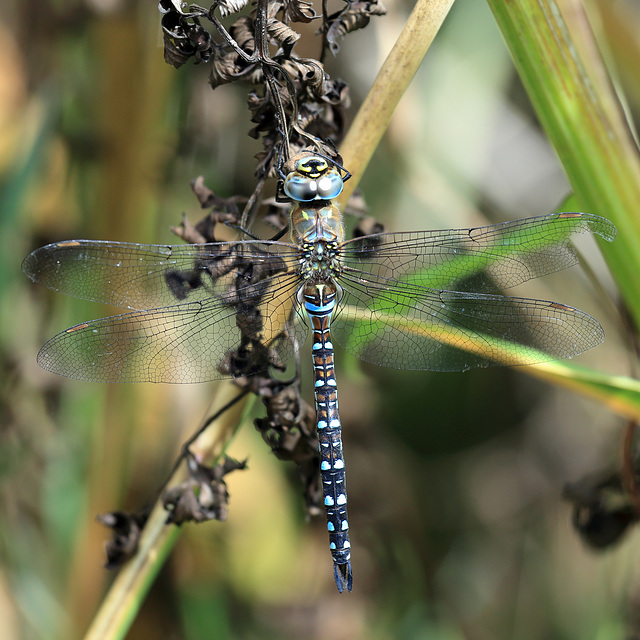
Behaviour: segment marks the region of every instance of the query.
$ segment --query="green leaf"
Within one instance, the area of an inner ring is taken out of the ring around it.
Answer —
[[[619,235],[614,247],[600,246],[637,327],[640,323],[640,227],[637,211],[640,201],[640,162],[636,145],[599,53],[581,4],[564,0],[488,0],[537,115],[560,159],[582,210],[606,216],[618,227]]]

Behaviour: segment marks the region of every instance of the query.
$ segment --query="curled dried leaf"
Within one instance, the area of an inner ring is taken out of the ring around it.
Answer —
[[[300,94],[307,93],[320,100],[324,93],[325,74],[323,65],[316,60],[304,58],[293,58],[285,61],[282,66],[292,79],[296,85],[300,87]]]
[[[174,12],[166,12],[162,19],[165,61],[178,69],[191,57],[195,57],[196,63],[208,61],[212,53],[212,43],[210,34],[199,23],[196,19],[191,19]]]
[[[163,496],[163,503],[169,514],[166,523],[179,524],[189,521],[201,522],[214,519],[222,521],[226,520],[228,513],[228,503],[229,495],[223,477],[232,471],[246,469],[246,461],[236,461],[227,457],[221,464],[211,467],[200,464],[193,455],[188,455],[186,459],[190,476],[188,480],[175,487],[166,490]]]
[[[241,49],[252,56],[256,48],[255,41],[255,25],[253,20],[248,16],[241,16],[230,28],[230,34]]]
[[[136,513],[111,512],[97,516],[97,520],[112,530],[112,538],[105,545],[107,560],[105,567],[110,570],[120,566],[136,553],[141,532],[148,518],[149,510],[144,510]]]
[[[158,7],[159,13],[165,14],[174,11],[180,14],[184,14],[183,10],[184,3],[180,0],[159,0]]]
[[[238,13],[240,11],[248,4],[248,0],[221,0],[214,5],[219,9],[221,17],[223,18],[234,13]]]
[[[381,3],[376,0],[366,0],[364,1],[354,2],[348,3],[347,7],[341,11],[329,17],[328,22],[330,25],[327,31],[326,38],[331,50],[335,55],[339,49],[337,41],[349,33],[367,26],[372,16],[381,16],[386,14],[386,9]]]
[[[209,83],[214,90],[217,87],[234,81],[241,77],[246,70],[246,65],[235,52],[223,53],[219,52],[214,57],[209,79]]]
[[[313,4],[305,0],[285,0],[284,4],[284,22],[291,22],[308,23],[318,18],[318,16],[313,8]]]
[[[331,81],[319,60],[297,58],[292,51],[301,36],[291,28],[291,23],[308,22],[318,18],[311,0],[257,0],[251,15],[240,15],[231,26],[225,27],[219,19],[246,8],[249,0],[218,0],[208,9],[193,4],[187,5],[180,0],[159,0],[159,9],[163,16],[166,61],[178,68],[193,56],[198,63],[212,59],[210,83],[213,88],[241,79],[257,88],[248,100],[254,126],[248,134],[255,138],[262,138],[263,148],[256,171],[257,176],[274,175],[275,166],[283,154],[283,136],[287,135],[286,157],[304,147],[314,137],[320,140],[330,137],[338,142],[343,134],[344,120],[342,109],[348,105],[347,85],[339,80]],[[376,0],[345,1],[345,9],[328,17],[321,30],[328,46],[337,52],[337,41],[348,33],[367,24],[371,16],[385,14],[385,8]],[[214,38],[201,27],[199,20],[207,20],[215,27]]]
[[[270,18],[267,25],[267,33],[278,46],[282,47],[284,57],[287,58],[291,55],[291,51],[297,40],[301,37],[300,34],[294,31],[282,22],[274,18]]]
[[[348,108],[350,104],[349,93],[349,85],[340,79],[335,79],[333,80],[327,80],[324,84],[324,93],[321,99],[325,102],[332,105],[340,105],[344,108]]]
[[[296,464],[301,481],[303,485],[307,511],[311,516],[319,515],[322,493],[319,472],[319,459],[317,439],[315,433],[315,413],[313,407],[300,397],[297,385],[266,378],[251,381],[253,391],[261,396],[267,410],[267,418],[256,419],[255,426],[278,459],[292,461]]]
[[[353,235],[354,238],[375,234],[379,234],[384,232],[384,226],[372,216],[363,216],[354,228]]]
[[[618,471],[611,473],[591,474],[573,483],[565,485],[563,497],[573,503],[573,524],[582,539],[593,549],[599,550],[607,548],[619,542],[632,526],[636,525],[640,518],[632,498],[626,491],[620,475]]]

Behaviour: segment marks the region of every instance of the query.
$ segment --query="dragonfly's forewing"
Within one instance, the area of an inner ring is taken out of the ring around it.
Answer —
[[[299,277],[293,270],[290,246],[276,243],[222,243],[168,247],[87,241],[73,241],[48,246],[31,254],[24,262],[25,271],[36,281],[67,294],[126,307],[157,307],[132,313],[82,323],[53,337],[39,352],[38,361],[43,368],[66,377],[101,382],[198,382],[261,371],[286,361],[305,337],[306,329],[295,309]]]
[[[590,214],[578,213],[558,213],[477,228],[381,234],[359,238],[345,243],[341,256],[345,269],[362,271],[379,283],[389,279],[389,287],[393,287],[395,281],[438,289],[460,290],[468,279],[475,292],[491,292],[516,286],[526,281],[570,267],[577,263],[576,252],[570,242],[571,235],[577,233],[594,233],[611,242],[616,233],[615,226],[604,218]]]
[[[404,369],[456,371],[496,364],[530,364],[574,356],[595,346],[603,340],[604,334],[598,322],[582,311],[557,303],[483,293],[514,286],[533,278],[569,267],[578,261],[569,236],[576,232],[592,232],[612,241],[616,228],[606,219],[589,214],[563,213],[472,229],[387,234],[365,237],[346,243],[342,253],[344,268],[340,281],[344,292],[333,330],[335,340],[359,358],[380,365]],[[475,291],[464,290],[469,283]]]
[[[272,242],[224,242],[195,245],[153,245],[87,240],[72,240],[47,245],[36,250],[26,257],[22,266],[23,270],[32,280],[53,290],[75,297],[109,304],[125,309],[145,310],[175,304],[181,300],[196,301],[205,300],[226,288],[225,276],[238,270],[237,266],[243,258],[243,264],[258,265],[275,273],[294,269],[297,254],[289,244]]]

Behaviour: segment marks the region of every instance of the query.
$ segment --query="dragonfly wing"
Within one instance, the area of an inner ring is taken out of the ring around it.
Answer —
[[[97,382],[156,382],[191,383],[261,371],[283,362],[304,339],[304,326],[296,321],[297,313],[291,303],[298,285],[297,278],[284,278],[269,290],[247,290],[239,296],[237,292],[199,302],[189,302],[167,307],[109,317],[83,323],[56,335],[43,346],[38,355],[38,362],[43,368],[63,376]],[[288,339],[293,332],[297,340]]]
[[[604,338],[603,330],[597,321],[582,311],[557,303],[530,299],[422,288],[398,282],[392,287],[346,277],[340,278],[343,291],[340,308],[332,325],[332,335],[347,351],[366,361],[393,368],[442,371],[459,371],[498,364],[531,364],[574,356],[599,344]]]
[[[227,288],[229,280],[248,268],[261,270],[262,279],[274,274],[294,270],[296,253],[289,244],[272,242],[225,242],[195,245],[152,245],[86,240],[73,240],[46,245],[26,256],[22,266],[23,270],[33,281],[70,296],[106,303],[125,309],[147,309],[173,305],[182,301],[202,301]]]
[[[558,213],[471,229],[380,234],[358,238],[344,243],[341,253],[341,261],[345,268],[355,273],[361,271],[380,280],[401,281],[410,284],[438,289],[495,292],[574,265],[577,261],[576,251],[570,243],[570,235],[581,232],[596,234],[609,241],[614,239],[617,230],[611,222],[596,215],[581,213]]]

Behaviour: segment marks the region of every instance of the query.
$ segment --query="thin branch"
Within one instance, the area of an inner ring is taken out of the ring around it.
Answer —
[[[166,525],[167,513],[159,500],[150,515],[140,538],[138,552],[119,572],[85,636],[85,640],[104,640],[124,637],[158,571],[179,535],[180,528]],[[228,381],[220,385],[215,401],[216,405],[223,408],[233,403],[192,445],[192,452],[212,460],[222,454],[241,422],[242,413],[245,409],[248,396],[238,401],[238,389],[232,382]],[[168,485],[173,487],[184,480],[185,469],[181,467],[174,475]]]
[[[357,114],[341,146],[343,165],[353,174],[353,179],[346,183],[345,188],[339,199],[340,204],[344,206],[355,188],[388,126],[391,117],[400,99],[406,90],[447,15],[454,0],[418,0],[408,20],[395,45],[383,65],[372,87]]]

